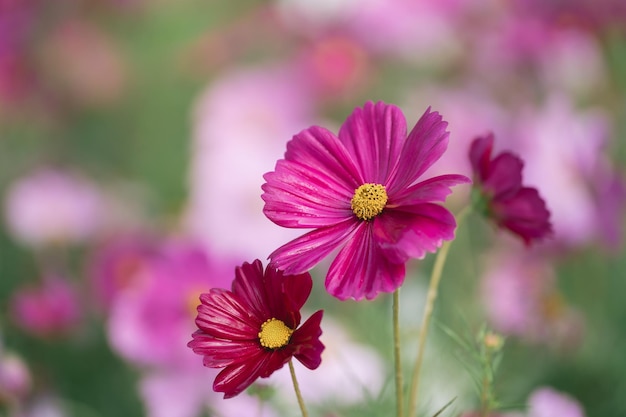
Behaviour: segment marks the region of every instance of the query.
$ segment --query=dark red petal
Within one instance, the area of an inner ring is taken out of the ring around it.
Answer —
[[[227,340],[217,339],[204,333],[198,331],[192,334],[192,340],[187,344],[195,353],[204,356],[203,362],[205,366],[212,368],[220,368],[241,362],[247,358],[256,355],[258,351],[262,349],[258,341],[259,340],[235,342]]]
[[[305,273],[297,275],[283,275],[282,271],[278,270],[272,266],[268,266],[265,275],[265,279],[268,303],[268,308],[271,313],[271,317],[279,319],[292,329],[295,329],[300,323],[301,316],[299,312],[310,294],[312,287],[312,280],[309,274]]]
[[[544,201],[535,188],[523,187],[514,197],[504,200],[494,200],[492,203],[492,209],[497,222],[502,226],[521,237],[527,245],[536,240],[543,239],[552,233],[552,226],[550,222],[550,213]]]
[[[268,302],[265,289],[264,280],[264,273],[261,261],[256,260],[251,264],[246,262],[235,268],[235,279],[232,285],[233,292],[238,296],[249,310],[262,321],[267,319],[270,313],[268,307]]]
[[[338,137],[345,146],[362,172],[364,181],[370,183],[385,184],[396,165],[403,145],[407,136],[407,129],[405,117],[398,107],[380,102],[375,104],[368,102],[361,108],[356,108],[341,126]]]
[[[200,330],[212,336],[223,339],[234,340],[250,340],[257,337],[258,331],[262,322],[259,318],[252,316],[248,307],[242,303],[241,299],[231,292],[220,289],[213,289],[208,293],[200,295],[201,304],[198,307],[198,315],[196,319],[196,324]]]
[[[224,368],[217,376],[214,382],[213,387],[214,391],[224,393],[224,398],[230,398],[235,396],[242,392],[258,378],[267,365],[270,355],[268,351],[260,350],[256,354],[245,358],[242,362]]]
[[[474,138],[470,146],[469,157],[473,172],[478,178],[480,182],[484,181],[487,175],[491,159],[492,150],[493,150],[494,137],[493,133],[489,133],[487,136]]]
[[[322,309],[315,313],[307,320],[303,324],[300,328],[295,331],[290,341],[290,345],[292,349],[293,356],[301,362],[305,366],[310,369],[315,369],[321,364],[321,355],[325,347],[319,339],[322,333],[320,325],[323,314]]]

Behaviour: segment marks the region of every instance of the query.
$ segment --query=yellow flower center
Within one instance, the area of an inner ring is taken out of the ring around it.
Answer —
[[[284,322],[274,318],[272,318],[267,320],[262,324],[261,329],[258,335],[261,345],[266,348],[273,349],[277,349],[287,345],[292,334],[293,330],[286,326]]]
[[[382,212],[386,205],[388,200],[388,198],[385,187],[381,184],[365,183],[356,189],[353,197],[351,201],[351,209],[358,218],[362,220],[370,220]]]

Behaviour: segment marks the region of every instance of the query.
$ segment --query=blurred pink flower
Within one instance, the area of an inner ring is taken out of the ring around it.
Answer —
[[[544,387],[533,391],[528,400],[528,410],[527,417],[584,417],[585,415],[582,407],[575,399],[568,395],[548,387]]]
[[[3,403],[8,398],[10,401],[23,399],[29,392],[32,386],[32,379],[30,371],[22,359],[17,355],[11,352],[7,352],[0,346],[0,403]]]
[[[530,186],[537,188],[549,207],[554,228],[554,238],[556,242],[571,247],[580,246],[604,239],[608,222],[617,230],[621,229],[623,221],[623,196],[616,192],[612,197],[611,210],[606,213],[602,212],[603,201],[597,199],[604,196],[601,190],[611,189],[611,182],[617,178],[605,152],[610,132],[608,117],[602,110],[577,110],[565,96],[551,96],[542,108],[527,109],[519,113],[517,119],[517,137],[505,145],[520,155],[525,161],[524,174],[526,183]],[[602,215],[613,213],[612,219]],[[599,172],[605,173],[599,176]]]
[[[101,210],[102,197],[97,187],[86,179],[75,174],[58,170],[42,169],[19,179],[11,184],[5,196],[5,215],[8,229],[16,240],[26,245],[35,246],[81,242],[93,236],[98,231],[103,214]]]
[[[482,281],[482,296],[489,321],[497,331],[507,335],[517,336],[531,343],[540,343],[560,348],[572,349],[578,346],[582,340],[584,326],[582,315],[567,304],[557,287],[556,278],[552,261],[534,251],[520,251],[512,248],[508,251],[501,251],[491,254],[491,259]]]
[[[81,297],[72,284],[62,277],[50,276],[44,276],[42,282],[36,285],[25,286],[16,290],[12,296],[11,303],[11,315],[16,324],[26,331],[41,337],[51,337],[63,334],[75,329],[82,317]]]
[[[263,180],[262,175],[271,169],[284,152],[284,146],[293,133],[311,124],[313,119],[309,92],[298,82],[298,77],[284,67],[231,70],[217,79],[204,91],[196,104],[193,122],[193,140],[191,158],[189,201],[186,212],[186,226],[189,232],[198,237],[216,252],[224,254],[235,254],[244,259],[266,259],[271,250],[290,238],[297,236],[295,232],[275,225],[262,214],[263,202],[260,197]]]
[[[127,234],[125,235],[115,235],[110,237],[105,241],[96,246],[89,260],[88,271],[92,293],[98,308],[108,311],[118,293],[133,285],[138,278],[143,276],[142,271],[153,259],[159,255],[158,237],[139,234]]]
[[[196,315],[196,307],[200,304],[199,295],[215,287],[221,288],[229,286],[232,279],[235,263],[227,262],[227,258],[219,259],[196,244],[181,240],[167,242],[161,247],[159,256],[151,257],[137,272],[134,283],[120,291],[111,306],[107,325],[109,343],[116,352],[125,359],[140,366],[167,367],[182,366],[186,363],[197,359],[186,346],[190,335],[195,330],[194,319]]]
[[[178,367],[170,369],[162,369],[151,371],[141,377],[139,390],[146,409],[146,417],[198,417],[208,410],[211,417],[232,417],[236,416],[257,417],[277,417],[278,415],[270,405],[244,392],[235,398],[227,401],[223,399],[221,395],[214,392],[210,382],[217,375],[217,371],[199,366],[195,362],[192,366]]]
[[[115,41],[105,32],[93,23],[83,19],[73,18],[62,22],[49,33],[42,42],[41,48],[41,57],[43,66],[50,85],[57,89],[57,93],[65,100],[69,99],[81,105],[106,105],[119,99],[123,94],[127,80],[127,74],[126,63]]]

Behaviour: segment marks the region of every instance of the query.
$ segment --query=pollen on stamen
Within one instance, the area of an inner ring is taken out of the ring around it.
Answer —
[[[266,348],[271,349],[277,349],[287,345],[293,332],[293,330],[286,326],[284,322],[275,318],[267,319],[261,326],[261,329],[258,335],[261,345]]]
[[[388,199],[385,186],[373,183],[365,183],[357,188],[351,201],[351,208],[353,212],[359,219],[368,221],[380,214],[386,206]]]

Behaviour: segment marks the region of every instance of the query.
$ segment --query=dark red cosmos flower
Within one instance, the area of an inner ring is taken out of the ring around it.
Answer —
[[[239,394],[260,377],[268,377],[294,357],[309,369],[315,369],[321,364],[321,356],[324,346],[319,339],[322,332],[320,327],[323,311],[317,311],[300,327],[300,310],[311,292],[312,280],[308,273],[286,276],[279,270],[268,266],[264,273],[261,261],[256,260],[251,264],[247,262],[236,268],[231,291],[215,288],[201,295],[196,322],[198,328],[188,345],[196,353],[204,356],[203,365],[212,368],[224,368],[217,376],[213,385],[215,392],[224,392],[224,398],[230,398]]]
[[[503,152],[492,158],[494,138],[493,133],[486,136],[474,139],[470,146],[469,156],[474,175],[474,203],[485,216],[493,220],[498,226],[509,230],[523,239],[526,245],[544,238],[552,233],[552,226],[550,222],[550,213],[536,188],[522,186],[522,175],[523,161],[517,156],[509,152]]]

